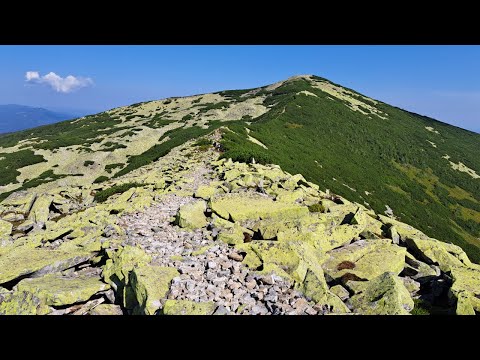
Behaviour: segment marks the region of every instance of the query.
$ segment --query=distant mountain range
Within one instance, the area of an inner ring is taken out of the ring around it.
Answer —
[[[50,124],[60,121],[75,118],[75,115],[63,113],[55,112],[47,109],[14,104],[10,104],[6,105],[0,105],[0,133],[7,133]]]

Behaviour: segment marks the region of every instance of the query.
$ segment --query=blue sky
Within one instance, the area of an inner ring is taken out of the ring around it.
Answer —
[[[480,132],[480,46],[262,46],[98,46],[0,46],[0,104],[18,104],[90,113],[142,101],[230,89],[249,88],[269,84],[297,74],[315,74],[390,104],[468,129]],[[26,72],[31,73],[27,82]]]

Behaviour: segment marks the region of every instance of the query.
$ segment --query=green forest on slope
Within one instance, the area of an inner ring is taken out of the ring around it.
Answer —
[[[378,213],[383,213],[388,204],[399,219],[416,227],[430,236],[461,246],[475,262],[480,262],[480,181],[463,172],[452,169],[448,161],[461,162],[472,169],[480,169],[480,157],[476,156],[480,147],[480,135],[422,116],[404,111],[380,102],[375,107],[388,115],[387,120],[374,115],[368,116],[350,109],[340,100],[333,101],[327,93],[312,87],[308,81],[300,79],[285,84],[275,89],[267,100],[268,104],[276,104],[271,111],[254,120],[252,125],[228,125],[236,133],[226,132],[224,138],[225,156],[240,160],[253,156],[257,160],[276,163],[291,173],[302,173],[308,180],[356,202],[367,203]],[[246,126],[251,130],[249,134],[267,146],[267,150],[247,140]],[[317,97],[297,93],[304,90],[314,93]],[[424,127],[433,127],[438,133],[429,131]],[[436,148],[426,140],[436,144]],[[449,160],[445,159],[444,155],[450,156]]]

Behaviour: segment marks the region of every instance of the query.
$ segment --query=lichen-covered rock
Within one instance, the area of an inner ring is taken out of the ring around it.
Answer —
[[[259,232],[263,240],[271,240],[277,237],[278,232],[285,232],[290,230],[288,229],[296,229],[297,222],[293,221],[278,221],[275,219],[263,219],[265,220],[260,220],[256,222],[251,226],[252,230]]]
[[[217,185],[213,185],[211,184],[209,185],[200,185],[195,192],[195,197],[204,199],[205,200],[209,200],[215,193],[219,192]]]
[[[404,269],[405,275],[417,280],[421,283],[430,281],[433,277],[440,276],[440,271],[437,267],[438,273],[436,270],[434,265],[429,265],[416,259],[412,255],[407,252],[405,259],[406,263]]]
[[[167,300],[165,303],[162,311],[164,315],[210,315],[214,312],[216,307],[213,302],[195,302],[187,300]]]
[[[33,229],[34,225],[35,225],[34,221],[30,220],[25,220],[25,221],[21,223],[21,224],[17,226],[17,230],[24,232],[28,232],[29,230]]]
[[[289,274],[293,272],[298,266],[300,258],[292,249],[289,243],[281,243],[273,241],[255,241],[251,243],[251,248],[256,255],[260,258],[263,263],[264,267],[268,264],[272,264],[276,265],[280,267]]]
[[[267,218],[275,218],[279,220],[293,218],[297,218],[308,214],[308,208],[299,205],[273,201],[271,198],[255,193],[241,194],[235,193],[214,197],[210,200],[212,211],[225,219],[231,219],[236,222],[240,222],[248,220],[257,220]]]
[[[297,289],[313,300],[319,305],[325,306],[329,309],[329,313],[343,314],[352,312],[348,308],[338,296],[328,290],[328,287],[325,281],[324,277],[320,277],[309,269],[303,282],[297,286]]]
[[[0,293],[0,315],[44,315],[50,312],[50,309],[43,301],[33,294],[29,292],[17,291],[7,292]]]
[[[280,188],[274,191],[274,192],[276,196],[275,200],[277,201],[290,203],[294,203],[304,198],[305,196],[305,192],[301,189],[297,189],[293,191],[290,191]]]
[[[453,280],[453,283],[450,289],[450,295],[457,299],[457,314],[472,314],[472,309],[480,313],[480,271],[475,269],[471,269],[464,267],[451,267],[451,276]]]
[[[36,223],[39,227],[43,227],[49,216],[49,208],[52,202],[53,198],[51,195],[43,194],[37,197],[32,207],[28,218]]]
[[[19,222],[25,219],[25,216],[22,214],[17,213],[13,212],[9,212],[11,213],[8,213],[1,215],[1,219],[5,221],[12,222]],[[0,205],[0,213],[2,213],[2,208]]]
[[[340,285],[336,285],[332,287],[331,286],[330,291],[337,296],[343,301],[344,301],[349,298],[350,295],[347,289]]]
[[[134,266],[148,264],[151,260],[151,256],[147,254],[140,248],[131,246],[126,246],[114,252],[108,252],[110,259],[107,260],[103,268],[102,275],[105,281],[112,286],[114,290],[128,283],[130,271],[133,271]]]
[[[365,283],[363,290],[349,299],[347,303],[353,310],[354,313],[369,315],[407,315],[414,307],[414,303],[409,293],[402,280],[397,275],[387,272]]]
[[[427,239],[407,238],[407,246],[419,257],[430,263],[438,264],[442,271],[446,272],[455,267],[474,267],[466,254],[459,246],[438,241],[434,239]]]
[[[353,274],[359,278],[365,280],[370,280],[386,272],[390,272],[398,274],[404,269],[406,249],[393,244],[388,240],[377,239],[375,240],[361,240],[345,246],[341,248],[333,250],[328,253],[330,257],[323,265],[324,271],[334,279],[338,279],[348,273]]]
[[[2,220],[0,220],[0,240],[2,240],[7,239],[10,235],[12,231],[13,225],[9,222]]]
[[[147,315],[154,315],[155,313],[161,306],[160,300],[165,298],[169,290],[170,283],[174,277],[179,276],[179,272],[174,268],[149,265],[144,265],[134,269],[131,274],[130,279],[131,286],[139,305],[140,313]]]
[[[475,298],[472,298],[471,294],[467,292],[461,292],[457,294],[456,316],[457,315],[475,315],[475,310],[473,304],[473,302]],[[478,307],[477,310],[478,312]]]
[[[236,223],[231,222],[214,215],[212,223],[213,228],[216,233],[218,231],[217,240],[222,241],[230,245],[235,245],[244,243],[245,233],[253,235],[252,231],[241,226]]]
[[[123,313],[120,306],[119,305],[109,304],[101,304],[96,306],[96,307],[89,311],[88,315],[123,315]]]
[[[278,167],[268,166],[260,164],[252,164],[251,167],[256,170],[257,173],[261,175],[265,178],[273,182],[276,182],[287,178],[287,175]]]
[[[357,238],[360,233],[363,229],[360,225],[342,225],[326,228],[324,224],[320,223],[307,226],[302,225],[296,228],[288,228],[284,231],[279,231],[277,234],[278,241],[289,241],[293,240],[307,242],[316,248],[324,252],[334,249],[352,241],[353,239]]]
[[[177,218],[178,225],[183,228],[192,229],[196,229],[204,227],[207,225],[207,220],[205,215],[206,207],[206,202],[202,200],[201,200],[181,206],[178,213]]]
[[[8,253],[0,256],[0,285],[25,275],[32,274],[32,276],[40,276],[49,273],[61,271],[69,268],[86,261],[93,257],[96,254],[81,251],[73,252],[69,252],[58,250],[40,249],[25,247],[12,248]]]
[[[88,301],[94,295],[101,291],[108,290],[111,286],[101,281],[97,276],[90,276],[82,275],[75,277],[67,277],[60,274],[50,274],[42,277],[21,280],[16,286],[16,291],[28,292],[33,294],[48,305],[59,306],[73,304]]]
[[[296,189],[298,183],[300,182],[304,184],[308,184],[307,183],[304,177],[300,174],[297,174],[290,177],[285,181],[282,183],[282,187],[285,189],[289,190],[293,190],[292,191]]]
[[[12,208],[16,213],[20,213],[25,215],[29,213],[32,206],[36,198],[36,193],[23,190],[21,191],[17,191],[9,195],[2,203],[3,206]]]
[[[419,230],[409,225],[380,214],[376,215],[380,221],[384,224],[391,226],[395,226],[395,230],[398,236],[400,241],[405,242],[408,238],[425,239],[429,237]]]
[[[363,209],[358,207],[350,221],[350,224],[355,225],[359,225],[363,227],[363,231],[381,237],[383,234],[383,230],[384,224],[371,216]]]
[[[107,252],[109,258],[103,268],[102,274],[104,281],[111,285],[122,303],[124,308],[132,310],[137,304],[135,294],[129,282],[130,278],[130,273],[134,268],[136,266],[148,264],[151,260],[151,256],[147,254],[139,247],[127,246],[119,248],[116,252],[107,249]]]

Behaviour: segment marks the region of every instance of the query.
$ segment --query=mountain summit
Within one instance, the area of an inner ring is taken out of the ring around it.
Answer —
[[[5,170],[0,176],[0,313],[258,313],[334,313],[397,314],[427,312],[474,313],[480,311],[477,299],[480,288],[480,252],[480,161],[476,155],[480,144],[480,135],[429,118],[404,111],[313,75],[301,75],[256,89],[234,90],[140,103],[69,121],[0,136],[0,162]]]

